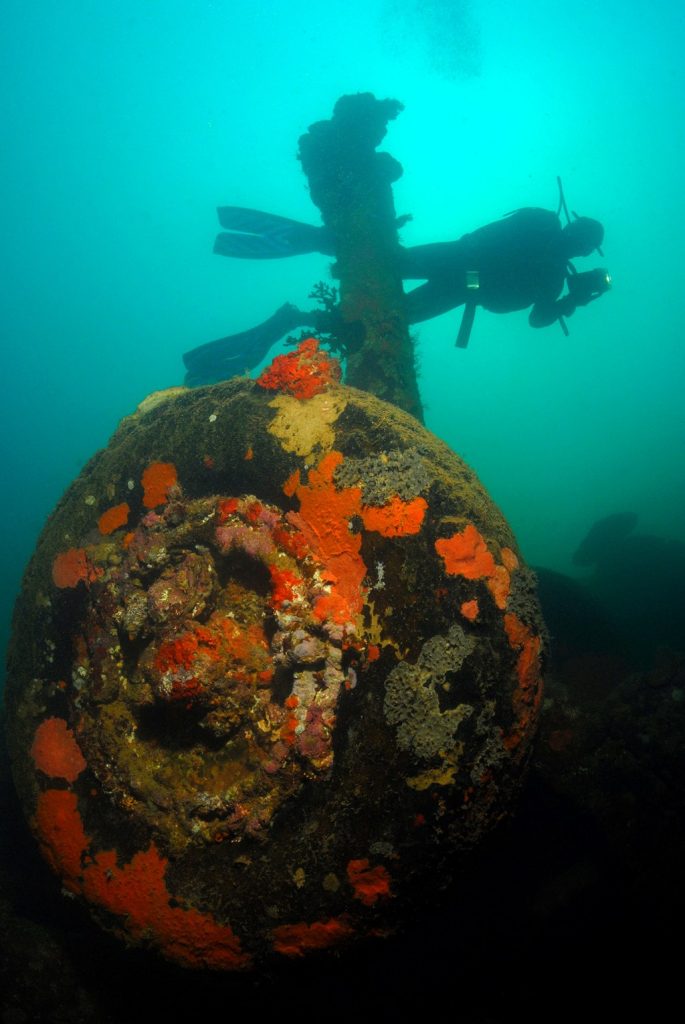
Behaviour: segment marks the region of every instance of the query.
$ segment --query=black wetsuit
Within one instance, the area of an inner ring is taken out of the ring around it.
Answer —
[[[563,288],[567,274],[567,257],[559,219],[553,212],[539,208],[525,208],[463,236],[456,241],[402,248],[400,260],[402,279],[424,279],[426,283],[410,291],[406,296],[408,321],[416,323],[442,314],[471,300],[489,311],[501,313],[525,309],[532,305],[530,320],[532,326],[547,326],[565,312],[554,305]],[[466,286],[470,277],[472,288]]]
[[[572,313],[580,302],[584,304],[605,289],[585,289],[583,295],[570,291],[559,299],[565,283],[585,277],[569,273],[569,244],[556,213],[540,208],[523,208],[450,242],[399,248],[399,263],[402,280],[422,280],[426,282],[406,293],[407,320],[413,325],[464,305],[466,310],[457,344],[465,346],[477,305],[498,314],[530,308],[529,322],[534,327],[545,327]],[[335,256],[335,238],[325,226],[316,227],[254,210],[237,207],[223,207],[218,210],[221,226],[230,229],[217,235],[214,252],[235,258],[265,259],[282,258],[314,251]],[[301,311],[287,302],[262,324],[239,333],[210,342],[184,354],[188,384],[221,379],[256,365],[278,339],[298,327],[309,326],[324,332],[332,331],[332,313],[322,310]]]

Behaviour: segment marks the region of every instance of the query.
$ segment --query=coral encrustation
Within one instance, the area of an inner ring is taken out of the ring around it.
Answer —
[[[75,643],[74,710],[79,720],[79,740],[89,764],[121,807],[138,813],[164,833],[171,848],[202,836],[214,842],[224,836],[259,835],[284,799],[296,793],[305,778],[320,776],[331,768],[334,756],[332,738],[338,694],[365,650],[352,619],[340,619],[339,604],[329,605],[330,575],[298,524],[294,526],[280,510],[252,497],[212,497],[187,502],[179,494],[162,512],[148,512],[132,536],[121,537],[119,550],[88,584],[85,615]],[[136,743],[121,744],[122,731],[136,737]]]

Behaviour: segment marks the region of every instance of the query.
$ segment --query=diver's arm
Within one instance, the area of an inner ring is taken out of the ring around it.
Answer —
[[[548,326],[558,321],[559,317],[570,317],[578,306],[572,295],[568,294],[559,299],[551,302],[538,302],[533,306],[529,315],[529,325],[535,328],[540,328]]]
[[[553,323],[561,317],[567,318],[573,314],[578,306],[589,304],[611,288],[611,278],[607,270],[603,268],[596,268],[586,272],[571,274],[567,277],[568,293],[557,300],[552,302],[539,302],[534,305],[529,316],[530,325],[537,328],[547,326]]]

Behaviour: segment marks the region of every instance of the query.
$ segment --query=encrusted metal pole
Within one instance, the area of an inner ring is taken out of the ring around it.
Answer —
[[[346,383],[373,393],[407,411],[422,422],[423,416],[416,376],[414,351],[404,309],[404,297],[398,259],[399,243],[392,185],[402,174],[402,166],[390,154],[375,152],[386,133],[387,124],[404,108],[397,100],[377,100],[370,92],[341,97],[335,105],[332,119],[314,123],[300,139],[299,156],[308,179],[312,199],[320,210],[325,224],[335,235],[337,260],[333,273],[340,283],[341,330],[347,354]]]

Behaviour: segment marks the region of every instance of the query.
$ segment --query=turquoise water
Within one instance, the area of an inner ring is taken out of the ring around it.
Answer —
[[[556,175],[562,175],[570,207],[604,222],[605,258],[615,285],[607,296],[574,314],[567,340],[557,326],[533,332],[523,312],[498,317],[480,310],[468,350],[454,348],[460,313],[454,312],[418,327],[422,390],[428,425],[473,466],[513,526],[528,562],[578,574],[570,556],[594,520],[617,511],[635,511],[641,531],[685,541],[682,248],[685,72],[682,59],[685,23],[681,5],[649,2],[554,5],[537,0],[425,1],[351,0],[313,7],[306,0],[112,3],[5,0],[2,12],[3,165],[2,328],[3,399],[0,407],[3,469],[1,641],[4,646],[19,578],[48,512],[84,463],[148,392],[182,382],[181,352],[214,338],[253,326],[286,300],[305,305],[312,284],[326,277],[328,259],[314,255],[276,263],[225,260],[212,254],[217,204],[244,205],[318,223],[295,153],[298,138],[313,121],[329,116],[340,94],[361,91],[399,99],[407,108],[391,127],[384,146],[405,166],[395,190],[397,212],[415,217],[401,236],[405,245],[453,239],[522,205],[557,207]]]

